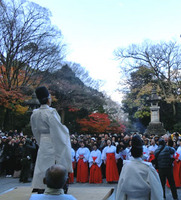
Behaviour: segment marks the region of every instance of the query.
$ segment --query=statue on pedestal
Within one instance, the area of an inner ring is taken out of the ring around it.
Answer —
[[[162,98],[158,96],[156,92],[156,87],[154,86],[152,90],[152,93],[150,98],[148,98],[148,101],[151,102],[151,108],[150,106],[151,116],[151,120],[145,132],[146,133],[151,135],[152,134],[158,135],[162,135],[166,134],[166,130],[163,127],[161,122],[160,121],[160,115],[159,111],[160,107],[159,108],[158,104],[161,99]]]

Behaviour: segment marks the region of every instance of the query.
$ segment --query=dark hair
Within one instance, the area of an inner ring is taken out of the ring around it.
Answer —
[[[49,94],[48,90],[45,86],[41,86],[37,88],[36,87],[35,94],[36,92],[36,97],[37,97],[41,105],[42,104],[47,104],[49,98]]]
[[[141,139],[139,135],[134,135],[132,138],[132,142],[131,153],[134,158],[137,158],[142,156],[143,150],[143,141]]]
[[[165,146],[165,141],[163,139],[159,139],[159,145],[161,145]]]
[[[143,148],[139,148],[135,147],[132,146],[130,152],[131,150],[131,154],[134,158],[138,158],[141,157],[143,152]]]
[[[41,105],[46,104],[48,103],[48,99],[50,98],[46,97],[48,98],[38,99]]]
[[[98,145],[95,141],[93,144],[94,147],[95,145],[98,149]]]
[[[173,147],[173,141],[174,140],[170,139],[168,141],[168,146]]]

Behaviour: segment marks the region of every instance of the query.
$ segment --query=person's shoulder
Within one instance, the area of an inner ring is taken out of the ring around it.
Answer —
[[[53,112],[51,113],[56,112],[57,112],[55,108],[49,107],[48,108],[49,112]]]
[[[131,160],[123,160],[123,165],[127,165],[131,163]]]
[[[101,152],[98,148],[97,151],[98,153],[102,153]]]
[[[89,151],[90,152],[89,148],[87,147],[83,147],[87,150],[85,151]]]
[[[65,200],[76,200],[76,198],[71,195],[67,194],[65,194],[61,195],[62,199]]]
[[[149,167],[153,167],[152,163],[151,162],[143,161],[142,162],[143,164]]]
[[[45,197],[45,194],[32,194],[29,200],[41,200],[45,199],[46,195]]]
[[[39,112],[40,109],[38,108],[36,109],[34,109],[32,113],[32,115],[37,114],[35,113]]]

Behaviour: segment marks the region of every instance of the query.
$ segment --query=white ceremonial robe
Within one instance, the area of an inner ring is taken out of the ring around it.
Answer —
[[[89,167],[91,167],[93,163],[93,157],[97,157],[95,161],[98,166],[99,167],[100,167],[102,163],[101,156],[101,151],[97,149],[95,152],[95,150],[91,151],[89,158]]]
[[[127,147],[125,150],[127,151],[126,160],[131,160],[132,158],[131,151],[131,147]]]
[[[158,145],[154,144],[156,145],[152,145],[148,147],[148,154],[150,154],[152,150],[154,152],[158,147]]]
[[[127,156],[128,153],[126,149],[124,150],[123,150],[117,154],[116,155],[116,159],[122,158],[120,159],[125,160],[126,160]]]
[[[106,161],[107,157],[106,156],[107,153],[114,153],[116,158],[116,147],[112,145],[110,147],[108,146],[105,147],[102,152],[102,157],[101,155],[102,160]]]
[[[179,158],[178,158],[181,162],[181,146],[179,146],[176,152],[177,153],[179,154]]]
[[[86,147],[82,147],[84,148],[80,147],[77,151],[76,154],[76,159],[78,163],[79,157],[81,155],[85,156],[84,157],[83,160],[84,162],[88,162],[90,154],[90,152],[88,148]]]
[[[124,163],[121,174],[120,174],[116,195],[116,200],[163,200],[163,192],[160,180],[158,174],[155,169],[152,165],[151,163],[145,162],[140,158],[135,159],[134,157],[132,160],[128,160],[124,161]]]
[[[143,158],[141,159],[146,160],[148,160],[149,157],[148,152],[148,147],[145,145],[143,145]]]
[[[34,109],[33,114],[31,116],[31,126],[33,134],[39,146],[35,167],[34,174],[32,182],[32,187],[34,188],[45,189],[46,187],[44,183],[43,185],[43,178],[45,177],[45,173],[48,168],[56,163],[56,164],[60,164],[64,166],[67,170],[68,172],[72,172],[71,145],[70,140],[69,131],[66,126],[63,125],[60,120],[60,116],[59,115],[55,109],[50,107],[47,105],[40,105],[42,106],[38,109]]]
[[[72,147],[71,150],[71,154],[72,162],[76,161],[75,160],[75,151]]]

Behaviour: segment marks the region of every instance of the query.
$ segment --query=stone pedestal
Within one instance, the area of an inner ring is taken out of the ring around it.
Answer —
[[[166,134],[166,131],[163,127],[161,123],[162,122],[156,123],[150,122],[145,132],[145,133],[150,135],[153,134],[161,136],[162,135]]]

